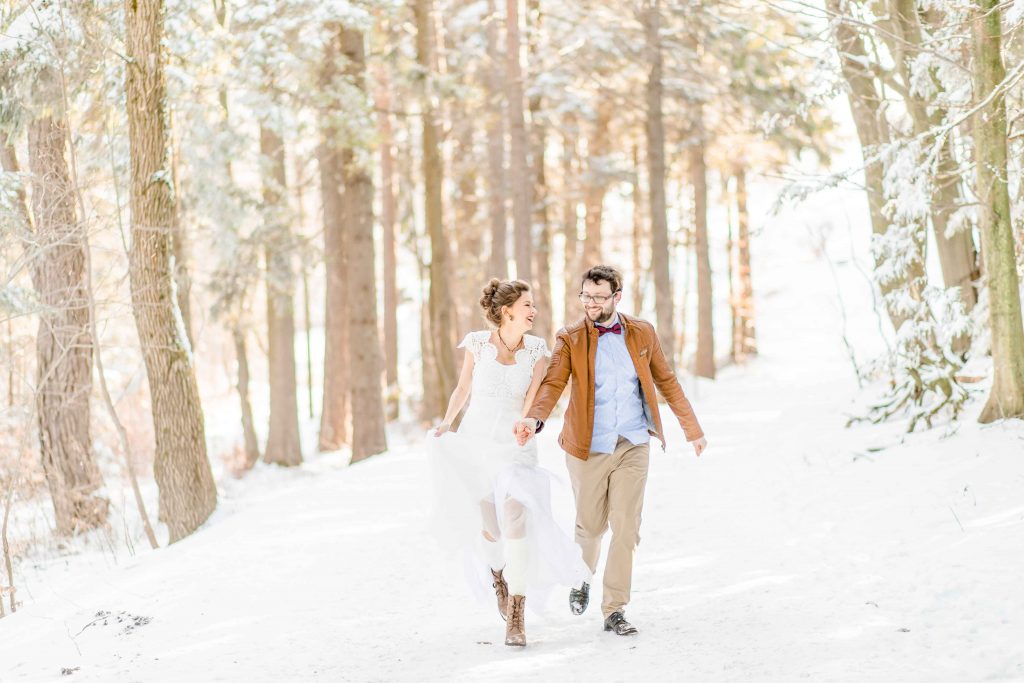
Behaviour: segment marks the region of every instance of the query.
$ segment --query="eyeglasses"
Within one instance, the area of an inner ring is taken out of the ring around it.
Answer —
[[[612,298],[618,292],[614,292],[610,295],[605,295],[593,296],[584,292],[580,292],[578,297],[581,302],[585,304],[592,302],[602,305]]]

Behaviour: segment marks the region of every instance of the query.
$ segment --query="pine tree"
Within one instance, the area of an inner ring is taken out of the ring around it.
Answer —
[[[131,245],[129,257],[132,306],[149,380],[156,445],[154,472],[159,489],[159,519],[168,525],[171,543],[188,535],[204,522],[216,506],[216,490],[206,451],[204,423],[191,353],[173,288],[172,244],[175,207],[168,153],[169,143],[166,121],[166,92],[161,41],[164,9],[162,0],[127,0],[125,4],[127,65],[126,70],[126,100],[131,156]]]

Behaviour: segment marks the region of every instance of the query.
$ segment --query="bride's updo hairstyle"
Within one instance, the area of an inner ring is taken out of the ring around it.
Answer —
[[[500,326],[502,321],[502,308],[507,306],[511,308],[523,293],[529,291],[530,287],[527,283],[520,280],[501,280],[493,277],[483,289],[483,295],[478,302],[483,309],[487,320],[496,326]]]

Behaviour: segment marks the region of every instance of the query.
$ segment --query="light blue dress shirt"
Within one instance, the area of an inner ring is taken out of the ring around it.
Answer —
[[[648,422],[637,373],[625,342],[626,329],[624,325],[622,334],[605,333],[599,336],[595,364],[595,393],[594,426],[590,451],[600,453],[613,453],[620,435],[635,445],[649,442]],[[617,313],[610,322],[597,327],[612,327],[620,320]]]

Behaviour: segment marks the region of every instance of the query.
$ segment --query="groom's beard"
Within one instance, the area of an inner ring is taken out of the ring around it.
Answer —
[[[615,313],[615,309],[614,308],[609,311],[603,309],[598,313],[596,318],[588,312],[588,317],[590,317],[593,322],[604,325],[606,323],[611,320]]]

